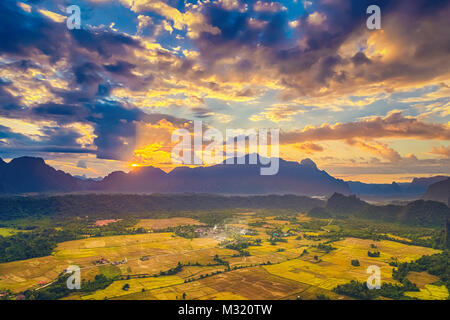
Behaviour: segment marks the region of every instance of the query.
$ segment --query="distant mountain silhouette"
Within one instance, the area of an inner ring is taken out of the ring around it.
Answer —
[[[167,189],[165,180],[167,179],[167,174],[161,169],[149,166],[150,167],[143,167],[137,168],[128,173],[120,171],[112,172],[96,185],[100,190],[130,192],[161,192]]]
[[[450,178],[449,176],[444,176],[440,175],[438,176],[419,178],[415,178],[412,180],[411,185],[418,186],[423,186],[427,188],[431,185],[436,183],[442,181],[446,180]]]
[[[8,164],[1,160],[0,163],[0,193],[19,193],[42,192],[67,192],[80,190],[79,180],[64,172],[53,168],[45,163],[43,159],[31,157],[22,157],[13,159]]]
[[[450,178],[447,178],[446,180],[435,183],[429,186],[426,192],[423,197],[426,200],[430,200],[439,201],[444,203],[450,206]]]
[[[365,183],[354,181],[347,181],[352,194],[355,194],[366,199],[401,199],[399,198],[408,199],[415,199],[420,198],[431,184],[444,180],[448,178],[447,176],[432,176],[434,177],[422,178],[415,178],[409,183],[399,183],[393,182],[390,184],[377,184]]]
[[[1,180],[0,193],[58,192],[87,191],[101,191],[131,193],[179,193],[183,192],[237,194],[295,194],[319,196],[329,195],[335,192],[346,194],[350,192],[348,185],[342,180],[334,178],[324,171],[318,169],[315,163],[309,159],[304,159],[299,163],[279,159],[279,169],[278,174],[270,176],[260,176],[260,160],[257,156],[258,164],[249,164],[249,154],[243,159],[245,164],[236,164],[232,165],[223,163],[208,167],[177,167],[168,174],[158,168],[152,167],[139,167],[128,173],[119,171],[113,172],[100,181],[79,179],[46,165],[43,159],[27,157],[18,158],[0,165]],[[238,163],[238,159],[234,158],[235,163]]]
[[[127,174],[120,172],[114,172],[99,183],[101,190],[118,191],[153,192],[185,192],[208,193],[237,194],[291,194],[314,195],[328,195],[334,192],[349,193],[348,185],[344,181],[334,178],[324,171],[319,170],[312,160],[306,159],[300,163],[286,161],[279,158],[279,169],[278,174],[270,176],[260,176],[260,164],[249,164],[249,154],[242,160],[247,164],[236,164],[232,165],[223,163],[208,167],[177,167],[168,174],[155,167],[144,167],[136,169]],[[238,163],[238,159],[234,158],[235,163]]]
[[[341,218],[346,218],[350,217],[377,220],[392,222],[398,222],[406,224],[421,226],[442,226],[450,217],[450,208],[440,202],[434,201],[416,200],[404,205],[373,205],[363,201],[353,195],[347,196],[336,193],[329,198],[325,207],[317,207],[310,210],[307,215],[320,218],[328,218],[332,217]]]

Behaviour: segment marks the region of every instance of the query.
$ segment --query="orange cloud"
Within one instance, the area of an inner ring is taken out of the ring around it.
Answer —
[[[446,158],[450,158],[450,146],[446,147],[442,146],[438,147],[433,147],[430,153],[446,157]]]
[[[167,165],[171,163],[171,155],[170,151],[161,150],[162,147],[163,146],[157,143],[153,143],[145,146],[141,148],[134,151],[134,156],[132,161],[134,165],[151,165],[156,166]]]
[[[448,124],[434,123],[427,123],[412,117],[404,117],[400,111],[393,111],[388,113],[384,118],[379,116],[367,118],[360,121],[344,123],[339,123],[332,125],[325,123],[318,127],[306,127],[306,129],[280,133],[280,143],[285,144],[297,143],[304,141],[344,140],[349,140],[357,138],[363,138],[370,139],[392,137],[403,138],[450,140],[450,127]]]
[[[388,146],[387,144],[374,141],[368,143],[361,141],[357,141],[356,144],[357,146],[366,151],[374,154],[379,156],[392,162],[397,162],[401,160],[402,158],[400,154],[395,150]]]
[[[305,153],[310,154],[312,154],[317,152],[321,152],[325,149],[323,147],[317,144],[315,144],[311,142],[307,142],[303,143],[294,145],[295,148],[300,150]]]
[[[293,105],[278,104],[265,109],[262,113],[256,114],[249,118],[249,120],[254,121],[261,121],[266,119],[276,123],[280,122],[285,121],[289,122],[293,120],[292,116],[296,115],[296,114],[304,112],[299,106]]]

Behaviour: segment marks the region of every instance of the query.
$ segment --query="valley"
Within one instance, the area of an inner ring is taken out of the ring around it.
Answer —
[[[31,236],[43,227],[48,234],[70,232],[66,236],[74,240],[57,242],[49,253],[40,256],[0,263],[0,292],[3,299],[74,299],[78,300],[131,299],[171,300],[216,299],[238,300],[243,299],[305,299],[357,299],[361,297],[351,291],[356,283],[364,284],[370,275],[366,272],[369,266],[379,266],[382,286],[377,294],[369,297],[375,299],[448,299],[448,265],[444,271],[412,269],[402,278],[395,274],[396,268],[429,256],[448,262],[448,252],[441,240],[441,230],[381,221],[371,221],[352,217],[342,218],[317,218],[307,212],[282,209],[228,210],[219,212],[195,212],[174,211],[158,218],[117,215],[113,220],[98,220],[98,215],[81,217],[53,216],[45,225],[34,228],[32,219],[11,220],[3,223],[22,236]],[[81,290],[70,290],[66,288],[67,275],[64,271],[71,265],[79,266],[81,274]],[[1,238],[4,245],[13,235]],[[26,226],[31,230],[20,232]],[[378,255],[370,256],[375,251]]]

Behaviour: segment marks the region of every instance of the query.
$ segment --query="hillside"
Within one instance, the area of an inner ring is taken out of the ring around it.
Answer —
[[[397,222],[410,225],[425,226],[442,226],[446,220],[450,218],[450,208],[440,202],[421,200],[413,201],[404,206],[396,205],[387,205],[379,206],[370,204],[361,200],[355,196],[346,196],[339,194],[333,194],[328,200],[325,208],[314,208],[309,211],[308,215],[319,218],[335,217],[340,218],[347,218],[351,217],[365,219],[377,220],[391,222]]]
[[[428,200],[430,200],[439,201],[448,205],[450,205],[450,178],[447,179],[433,184],[429,186],[426,192],[423,197],[423,199]]]
[[[104,218],[123,216],[160,217],[175,212],[191,212],[201,210],[253,209],[289,209],[298,212],[305,212],[314,207],[326,205],[323,200],[293,195],[238,196],[230,196],[199,194],[176,194],[168,195],[164,194],[142,195],[108,194],[75,194],[44,197],[40,196],[28,196],[0,197],[0,220],[7,220],[35,216],[56,216],[65,217],[84,216]]]

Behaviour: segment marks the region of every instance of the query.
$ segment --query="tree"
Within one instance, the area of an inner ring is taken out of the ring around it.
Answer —
[[[356,267],[359,266],[360,266],[359,260],[355,259],[351,260],[351,265]]]
[[[368,256],[371,257],[378,257],[380,256],[380,252],[378,251],[373,251],[375,252],[368,251]]]

